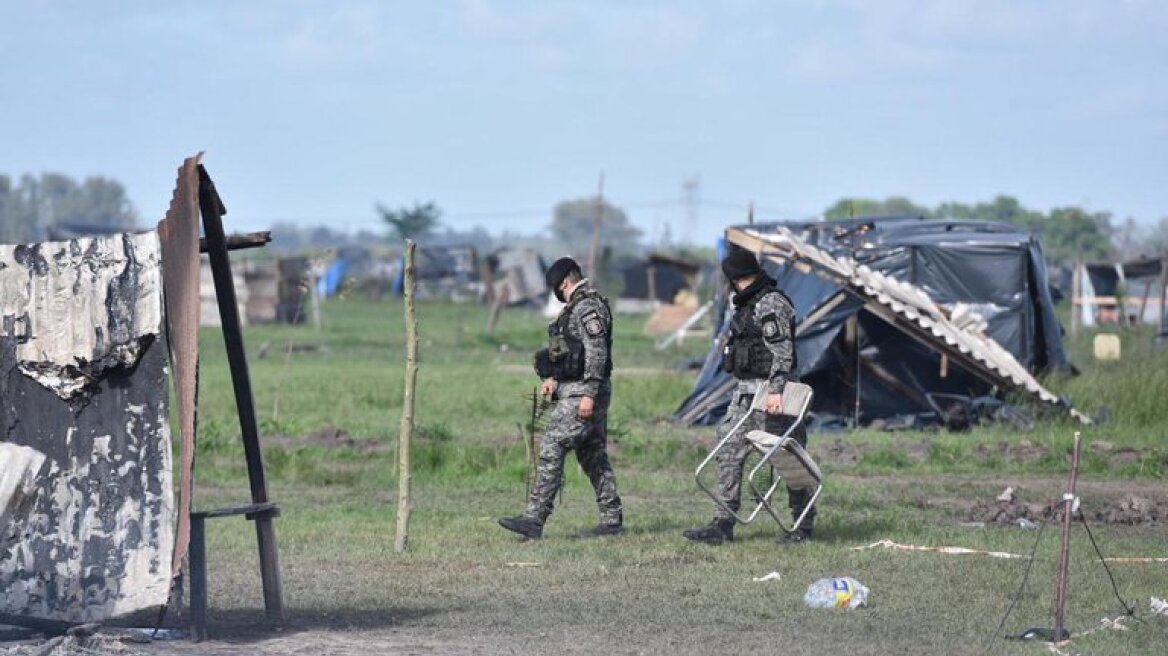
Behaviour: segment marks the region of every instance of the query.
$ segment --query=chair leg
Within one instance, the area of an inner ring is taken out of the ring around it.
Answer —
[[[191,516],[189,558],[190,580],[190,606],[192,626],[192,637],[195,642],[201,642],[207,638],[207,614],[208,606],[205,531],[205,518],[200,516]]]

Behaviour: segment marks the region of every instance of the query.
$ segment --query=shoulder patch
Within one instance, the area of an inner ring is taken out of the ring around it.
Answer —
[[[585,331],[590,337],[598,337],[605,334],[605,324],[598,312],[593,310],[584,314],[581,320]]]
[[[760,324],[763,336],[766,341],[771,342],[776,342],[782,340],[785,336],[781,328],[780,323],[775,313],[770,313],[761,318]]]

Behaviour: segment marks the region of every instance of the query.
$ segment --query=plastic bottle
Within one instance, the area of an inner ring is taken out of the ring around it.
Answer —
[[[852,577],[837,577],[820,579],[812,583],[805,594],[804,601],[807,606],[815,608],[846,608],[851,609],[867,605],[868,588]]]

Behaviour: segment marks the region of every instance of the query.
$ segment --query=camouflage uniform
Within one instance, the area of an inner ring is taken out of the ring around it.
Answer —
[[[578,285],[556,323],[566,320],[565,329],[569,336],[584,344],[584,374],[577,380],[558,382],[555,405],[548,426],[541,439],[536,483],[532,487],[524,517],[542,525],[553,511],[553,501],[562,484],[564,460],[569,450],[575,450],[578,461],[589,478],[596,493],[601,525],[618,526],[622,524],[622,503],[617,491],[614,474],[607,455],[607,414],[611,398],[611,347],[612,319],[607,303],[585,280]],[[593,413],[589,419],[579,418],[580,398],[586,396],[594,398]]]
[[[750,410],[754,395],[762,384],[761,394],[781,393],[786,382],[793,379],[796,362],[794,335],[795,311],[789,299],[775,287],[772,279],[762,277],[760,288],[752,291],[760,296],[751,307],[738,307],[732,332],[747,328],[759,331],[759,341],[771,355],[770,374],[763,378],[758,371],[751,377],[740,376],[727,413],[717,432],[717,441],[721,441],[746,413],[751,414],[717,455],[717,470],[718,492],[723,504],[716,504],[715,520],[729,520],[733,517],[730,510],[737,512],[740,507],[741,487],[744,465],[753,448],[745,436],[752,430],[762,430],[774,434],[782,434],[790,425],[791,417],[769,415],[762,410]],[[810,500],[811,491],[788,488],[789,504],[794,516],[798,517]],[[805,447],[807,439],[805,428],[801,425],[790,435]],[[811,508],[802,526],[809,532],[815,518],[815,507]]]

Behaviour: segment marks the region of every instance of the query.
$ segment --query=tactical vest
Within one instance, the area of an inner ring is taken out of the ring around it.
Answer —
[[[582,340],[572,335],[568,328],[571,320],[572,311],[578,303],[586,298],[596,298],[602,303],[608,315],[605,326],[606,358],[604,366],[604,378],[610,377],[612,370],[612,318],[611,309],[606,298],[593,289],[584,289],[574,294],[555,321],[548,325],[549,346],[536,352],[535,365],[537,374],[542,378],[553,378],[559,382],[569,382],[583,379],[585,367],[585,348]]]
[[[770,293],[778,293],[793,307],[789,298],[772,283],[757,292],[743,304],[737,307],[730,325],[730,334],[723,354],[722,369],[737,378],[745,380],[770,378],[773,361],[773,354],[767,346],[761,325],[756,322],[754,315],[754,308],[763,297]],[[795,332],[794,318],[789,320],[788,333],[793,340]],[[798,369],[793,362],[792,373]]]

